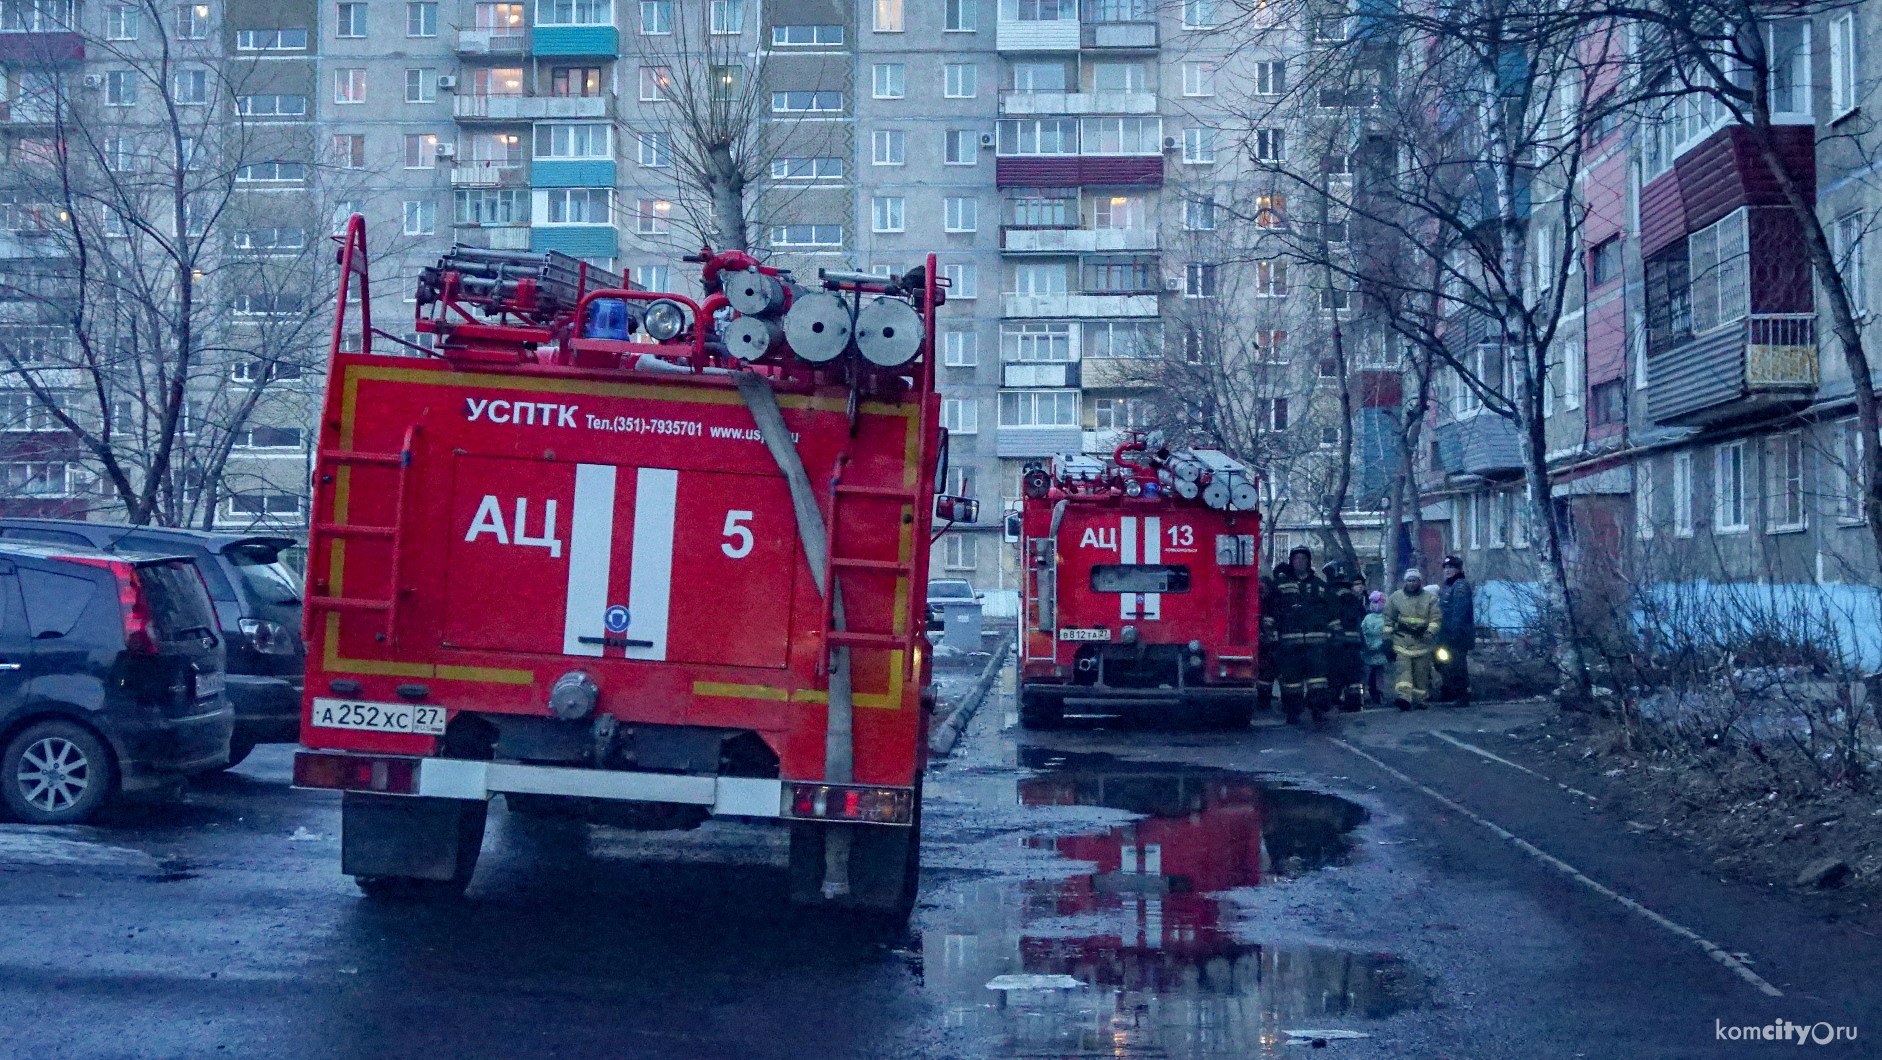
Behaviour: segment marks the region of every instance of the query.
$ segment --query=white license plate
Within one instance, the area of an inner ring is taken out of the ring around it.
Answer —
[[[316,727],[439,736],[445,732],[446,710],[440,706],[369,702],[316,697],[312,705],[311,724]]]
[[[1112,637],[1112,632],[1109,628],[1089,629],[1061,628],[1058,633],[1058,639],[1062,641],[1110,641]]]
[[[221,694],[225,687],[225,677],[221,671],[199,672],[195,678],[195,686],[197,699],[207,699]]]

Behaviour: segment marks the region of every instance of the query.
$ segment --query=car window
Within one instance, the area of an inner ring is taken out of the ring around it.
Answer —
[[[1137,593],[1187,593],[1190,588],[1190,569],[1184,565],[1130,564],[1093,565],[1090,574],[1091,590],[1098,592]]]
[[[84,536],[73,532],[42,528],[8,528],[4,534],[8,539],[67,545],[90,547],[92,543]]]
[[[70,633],[88,606],[98,584],[91,578],[21,567],[18,572],[27,613],[29,633],[32,637],[59,637]]]
[[[115,551],[152,553],[158,555],[186,555],[194,557],[212,598],[219,601],[237,602],[238,597],[233,586],[207,553],[192,542],[167,540],[160,536],[133,533],[121,537],[113,547]]]
[[[929,583],[928,596],[934,599],[971,599],[973,595],[973,589],[969,583],[962,581],[939,581]]]
[[[264,602],[280,605],[298,605],[301,601],[300,579],[279,561],[279,551],[269,546],[258,544],[245,544],[226,548],[222,554],[235,569],[249,591]]]
[[[161,639],[174,640],[215,632],[217,623],[195,565],[186,559],[138,566],[137,575]]]

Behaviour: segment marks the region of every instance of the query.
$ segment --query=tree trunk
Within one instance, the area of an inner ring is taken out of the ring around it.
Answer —
[[[749,250],[744,201],[745,184],[730,144],[718,144],[708,148],[705,153],[709,173],[708,178],[713,217],[718,230],[715,250]]]

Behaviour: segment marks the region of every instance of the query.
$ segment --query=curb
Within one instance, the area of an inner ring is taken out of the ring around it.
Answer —
[[[1012,635],[1003,637],[973,688],[962,699],[942,722],[931,731],[929,750],[932,755],[943,756],[949,754],[984,699],[1003,666],[1013,642]]]

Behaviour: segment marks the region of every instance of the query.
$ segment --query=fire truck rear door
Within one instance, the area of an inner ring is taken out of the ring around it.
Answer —
[[[787,485],[775,476],[458,455],[453,474],[443,641],[450,647],[608,658],[774,667],[786,665],[797,542]]]

